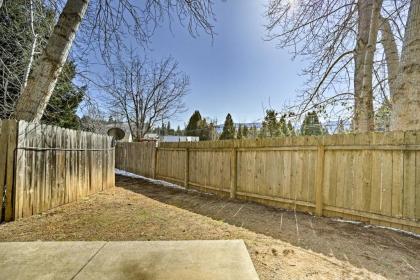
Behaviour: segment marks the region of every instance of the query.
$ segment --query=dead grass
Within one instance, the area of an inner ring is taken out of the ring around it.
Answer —
[[[94,195],[81,201],[60,207],[43,214],[0,226],[0,241],[68,240],[148,240],[243,239],[246,243],[252,259],[261,279],[419,279],[420,275],[420,239],[387,230],[337,222],[326,218],[322,218],[270,208],[255,204],[221,199],[214,196],[157,186],[139,179],[117,176],[117,186],[114,190]]]

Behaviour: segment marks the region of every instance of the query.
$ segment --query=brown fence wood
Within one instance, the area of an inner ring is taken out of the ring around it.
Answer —
[[[117,159],[116,167],[145,176],[152,174],[154,164],[156,178],[190,186],[197,189],[246,200],[251,200],[268,205],[309,212],[331,217],[337,217],[407,230],[420,234],[420,131],[415,131],[402,132],[353,134],[314,137],[297,137],[188,143],[161,143],[158,149],[153,145],[125,143],[117,145]],[[134,162],[128,170],[121,162]],[[154,160],[146,154],[156,156]]]
[[[2,202],[4,197],[4,204],[0,209],[0,221],[11,221],[13,218],[13,196],[14,174],[14,166],[15,152],[17,140],[17,125],[16,121],[10,120],[2,120],[0,123],[0,197]]]
[[[47,125],[11,120],[2,120],[0,132],[0,180],[2,193],[5,197],[5,207],[2,211],[2,221],[8,221],[30,216],[67,203],[78,200],[85,196],[113,187],[115,182],[114,167],[114,150],[111,137],[87,132],[71,130]]]

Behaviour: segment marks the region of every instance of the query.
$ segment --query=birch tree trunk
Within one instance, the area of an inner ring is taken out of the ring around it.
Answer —
[[[83,18],[90,0],[68,0],[62,12],[50,38],[39,60],[28,78],[27,84],[23,89],[16,105],[15,116],[16,119],[36,122],[40,120],[53,91],[59,75],[67,58],[76,34],[78,28]]]
[[[354,88],[355,92],[354,121],[354,130],[358,132],[365,132],[374,130],[373,90],[372,87],[373,63],[374,55],[376,48],[380,11],[382,4],[382,0],[367,0],[358,2],[358,13],[359,17],[357,43],[355,53],[355,67]]]
[[[396,91],[396,79],[398,75],[399,61],[399,55],[396,41],[392,31],[391,26],[389,20],[381,17],[380,32],[381,30],[382,38],[381,43],[384,49],[388,75],[388,82],[390,91],[390,95],[391,103]]]
[[[34,59],[36,47],[37,47],[38,34],[35,33],[34,22],[34,7],[33,2],[34,1],[30,0],[30,23],[33,40],[30,55],[28,64],[26,68],[25,74],[22,85],[22,90],[27,86],[27,82],[31,71]]]
[[[411,0],[408,18],[407,21],[405,34],[399,69],[399,74],[396,80],[396,91],[393,99],[391,125],[391,130],[416,130],[420,129],[420,50],[420,0]]]

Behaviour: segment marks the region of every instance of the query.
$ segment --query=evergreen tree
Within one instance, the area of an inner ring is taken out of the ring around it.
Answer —
[[[80,119],[76,113],[78,107],[85,95],[86,87],[76,87],[72,82],[76,74],[76,66],[71,62],[65,63],[65,65],[59,78],[53,94],[50,99],[41,121],[47,124],[55,125],[66,128],[76,129],[80,129]]]
[[[223,130],[221,135],[219,139],[221,140],[234,139],[235,137],[235,129],[233,120],[230,114],[231,113],[228,113],[225,120]]]
[[[287,124],[288,132],[289,130],[289,135],[294,136],[295,134],[295,132],[292,124],[290,120],[289,120]]]
[[[248,125],[244,125],[242,131],[242,138],[246,139],[247,137],[248,139],[249,130],[247,126]]]
[[[254,123],[254,126],[253,124],[249,130],[248,137],[254,139],[257,137],[258,133],[256,125]]]
[[[304,135],[320,135],[324,134],[324,131],[319,120],[317,113],[314,111],[315,112],[310,112],[306,115],[301,127],[301,134]]]
[[[269,109],[271,110],[266,110],[266,115],[262,124],[262,128],[260,132],[260,136],[263,137],[276,137],[281,135],[280,123],[277,119],[278,114],[275,110]]]
[[[179,125],[177,127],[176,134],[174,135],[181,136],[182,136],[182,132]]]
[[[185,130],[186,137],[187,136],[200,136],[199,128],[199,124],[202,120],[202,118],[200,113],[197,109],[192,115],[190,118]]]
[[[280,131],[282,136],[289,136],[290,134],[286,121],[286,115],[282,115],[282,117],[280,119],[279,123]]]
[[[160,136],[165,136],[166,134],[166,127],[164,122],[162,121],[160,129]]]
[[[237,139],[243,139],[242,129],[242,125],[239,124],[237,131],[236,138]]]

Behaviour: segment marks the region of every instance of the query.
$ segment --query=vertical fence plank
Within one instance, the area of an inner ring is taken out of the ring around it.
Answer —
[[[230,194],[230,198],[234,199],[235,197],[236,199],[237,183],[237,169],[238,171],[237,165],[238,161],[237,160],[238,158],[237,153],[237,149],[235,148],[233,148],[231,152],[231,173],[230,171],[231,177]]]
[[[187,188],[189,187],[189,167],[190,169],[189,160],[189,148],[186,148],[185,151],[185,165],[184,169],[185,172],[184,187]]]
[[[412,151],[405,151],[404,160],[404,187],[403,191],[404,203],[403,214],[404,218],[411,219],[415,218],[415,188],[416,162],[416,152]],[[406,131],[405,134],[405,144],[411,145],[416,143],[416,132],[412,131]]]
[[[0,122],[0,192],[0,221],[10,221],[14,219],[13,198],[14,172],[14,167],[15,151],[17,143],[17,122],[13,120],[4,120]],[[5,200],[4,209],[3,206],[3,195]]]
[[[315,184],[316,190],[316,213],[318,216],[322,216],[323,210],[323,193],[324,171],[324,167],[325,149],[323,145],[319,145],[318,148],[317,154],[316,169]]]

